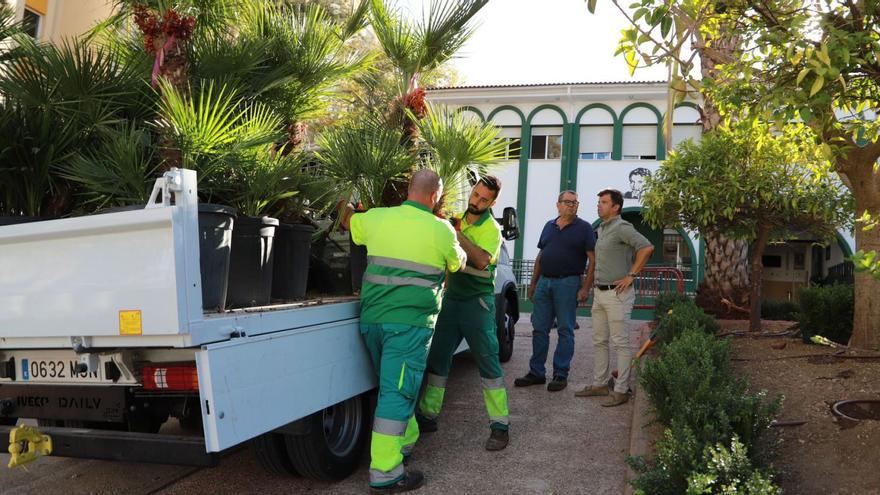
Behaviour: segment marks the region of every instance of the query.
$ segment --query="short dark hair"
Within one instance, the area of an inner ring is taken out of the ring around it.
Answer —
[[[494,193],[495,199],[497,199],[501,189],[502,185],[501,181],[496,177],[492,175],[484,175],[479,179],[478,184],[482,184]]]
[[[614,189],[604,189],[596,195],[601,198],[602,196],[609,195],[614,205],[618,205],[620,207],[619,211],[622,210],[623,204],[623,197],[622,193],[618,190]]]
[[[559,193],[558,198],[558,202],[561,202],[563,198],[566,194],[570,194],[575,196],[577,198],[578,196],[576,191],[572,190],[564,190]]]

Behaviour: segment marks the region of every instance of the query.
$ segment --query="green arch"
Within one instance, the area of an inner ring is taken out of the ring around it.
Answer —
[[[527,119],[527,122],[530,126],[532,120],[536,114],[543,110],[548,109],[555,110],[562,118],[562,125],[568,124],[567,118],[563,110],[556,106],[551,104],[542,104],[531,111]]]
[[[492,110],[489,114],[486,120],[490,120],[498,113],[505,110],[510,110],[516,113],[520,117],[521,121],[520,125],[524,125],[526,122],[525,116],[520,109],[511,105],[502,105]]]
[[[605,110],[612,116],[612,124],[616,123],[618,119],[615,111],[609,106],[605,104],[599,103],[594,103],[586,106],[581,109],[578,114],[574,122],[579,125],[582,117],[586,112],[592,109],[597,108]]]
[[[487,121],[483,114],[478,108],[471,106],[463,106],[456,109],[454,113],[461,113],[467,111],[474,113],[484,122]]]
[[[846,240],[839,232],[835,232],[836,239],[838,244],[840,248],[843,252],[846,258],[852,257],[853,251],[849,244]]]
[[[506,110],[510,110],[516,113],[521,120],[520,151],[520,157],[518,170],[517,206],[516,206],[521,233],[525,231],[524,227],[526,218],[527,194],[528,166],[530,151],[530,135],[531,137],[530,125],[522,111],[517,107],[510,105],[502,105],[492,110],[488,115],[487,122],[500,112]],[[514,259],[522,259],[524,247],[523,234],[514,241]]]
[[[657,119],[657,137],[656,152],[657,160],[665,160],[665,140],[663,135],[662,122],[662,115],[658,109],[649,103],[641,102],[636,102],[626,107],[621,113],[615,129],[615,149],[613,154],[613,159],[621,160],[622,156],[622,135],[624,118],[628,112],[636,108],[646,108],[652,111],[655,115]],[[614,157],[616,152],[616,159]]]
[[[618,118],[616,113],[610,106],[600,103],[593,103],[582,108],[578,113],[571,126],[572,128],[569,133],[569,139],[570,143],[568,156],[570,165],[567,171],[567,175],[562,177],[560,189],[563,190],[568,189],[577,191],[577,183],[579,155],[580,120],[586,112],[592,109],[600,109],[604,110],[610,114],[612,118],[612,126],[616,129]],[[614,148],[614,142],[611,147]],[[617,139],[616,135],[613,140]]]

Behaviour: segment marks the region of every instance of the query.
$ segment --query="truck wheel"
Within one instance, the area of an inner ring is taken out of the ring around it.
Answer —
[[[346,478],[358,467],[369,430],[369,413],[365,396],[356,396],[324,409],[306,418],[308,432],[303,435],[285,435],[285,441],[292,465],[303,476],[319,480],[334,481]]]
[[[277,475],[298,476],[298,473],[294,467],[288,454],[285,438],[283,434],[269,432],[261,435],[251,440],[250,444],[255,453],[258,462],[267,472]]]
[[[513,345],[515,321],[514,317],[510,313],[508,299],[502,296],[497,299],[496,319],[497,335],[499,346],[499,359],[502,363],[507,362],[511,359],[513,351]]]

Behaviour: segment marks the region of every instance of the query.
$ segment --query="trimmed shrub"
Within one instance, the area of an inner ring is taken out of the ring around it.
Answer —
[[[686,492],[689,474],[700,465],[702,448],[691,430],[677,421],[670,427],[665,429],[663,436],[655,445],[655,458],[653,463],[649,463],[642,457],[628,457],[627,462],[639,476],[631,482],[637,494],[666,495],[679,495]]]
[[[694,325],[684,330],[679,338],[666,345],[658,358],[645,363],[639,374],[639,380],[656,413],[656,419],[669,426],[675,420],[691,429],[701,446],[729,441],[736,434],[748,448],[766,430],[781,405],[781,398],[767,403],[764,393],[750,395],[746,394],[747,383],[743,379],[735,377],[730,367],[729,340],[718,341]]]
[[[703,469],[688,476],[687,495],[782,495],[781,489],[773,484],[772,477],[767,473],[755,469],[747,454],[747,448],[735,437],[731,440],[729,449],[721,442],[712,447],[707,447],[702,457]]]
[[[780,320],[793,321],[797,320],[800,307],[796,302],[785,300],[762,300],[761,317],[765,320]]]
[[[677,302],[661,315],[656,330],[656,337],[661,345],[669,344],[679,337],[688,328],[695,328],[705,333],[712,335],[718,332],[719,326],[713,317],[707,314],[701,309],[691,300]]]
[[[850,284],[840,284],[823,287],[813,287],[801,289],[799,294],[800,306],[798,319],[804,342],[809,342],[811,337],[815,335],[820,335],[841,344],[847,344],[852,333],[854,301],[854,286]]]
[[[655,310],[655,314],[654,319],[658,321],[677,303],[692,303],[696,306],[692,299],[687,295],[676,292],[668,292],[657,295],[654,300]]]

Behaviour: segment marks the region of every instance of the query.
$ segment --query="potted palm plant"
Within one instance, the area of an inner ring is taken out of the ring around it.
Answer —
[[[389,126],[381,120],[366,118],[329,129],[319,137],[317,157],[321,164],[323,173],[337,186],[339,197],[353,198],[361,211],[378,206],[387,206],[388,190],[393,192],[392,197],[401,196],[406,190],[399,191],[395,188],[406,184],[405,179],[418,163],[416,151],[401,144],[400,130]],[[352,291],[359,292],[366,263],[366,249],[350,242],[351,278]]]

